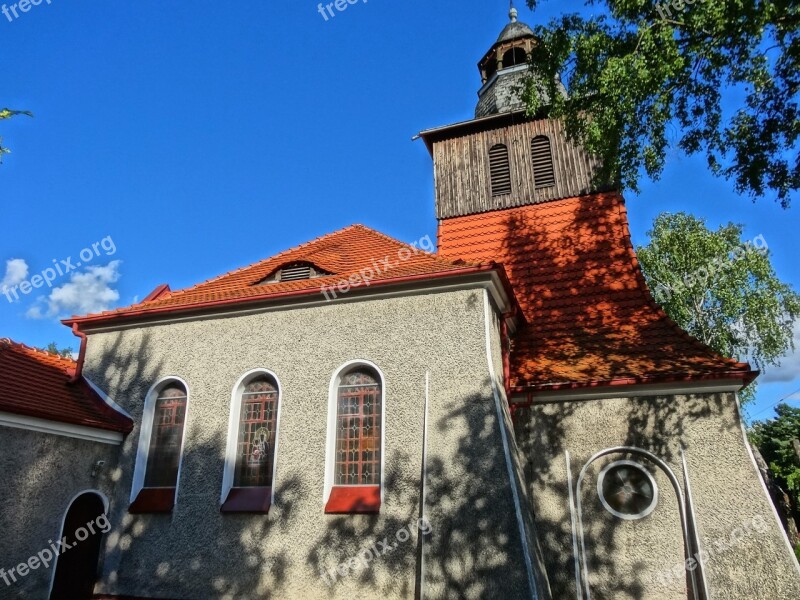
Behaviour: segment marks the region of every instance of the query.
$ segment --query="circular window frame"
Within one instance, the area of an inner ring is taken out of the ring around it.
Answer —
[[[650,515],[655,509],[658,504],[659,496],[659,489],[654,477],[649,470],[640,463],[632,460],[624,459],[611,462],[603,468],[598,476],[597,487],[598,496],[605,509],[613,515],[624,520],[637,520],[642,519]],[[613,508],[608,502],[604,496],[603,489],[603,483],[608,472],[619,466],[626,466],[634,468],[645,474],[651,485],[653,490],[653,496],[649,506],[644,510],[635,514],[622,513]]]

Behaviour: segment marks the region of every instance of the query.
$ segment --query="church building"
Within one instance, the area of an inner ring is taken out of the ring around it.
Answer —
[[[597,161],[567,139],[563,124],[544,115],[528,116],[518,94],[537,38],[512,8],[509,22],[478,64],[481,82],[474,119],[420,132],[433,161],[438,239],[404,243],[362,225],[353,225],[180,291],[163,284],[136,305],[63,320],[81,342],[77,361],[55,357],[8,340],[0,340],[0,471],[4,484],[0,523],[0,598],[196,599],[319,598],[610,600],[794,600],[800,597],[800,569],[757,469],[743,426],[736,393],[757,376],[748,364],[719,355],[680,329],[655,302],[643,278],[630,237],[625,202],[618,188],[596,184]]]

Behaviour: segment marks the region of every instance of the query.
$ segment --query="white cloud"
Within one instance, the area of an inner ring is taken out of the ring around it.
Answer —
[[[31,318],[51,317],[77,314],[81,315],[99,312],[106,310],[119,299],[120,293],[111,286],[120,279],[119,266],[122,262],[117,260],[111,262],[104,266],[95,266],[87,267],[85,271],[71,274],[70,281],[62,286],[53,288],[49,295],[33,306],[27,311],[26,315]]]
[[[7,287],[12,287],[27,279],[29,269],[25,260],[21,259],[10,259],[6,261],[6,272],[1,282],[0,280],[0,291]]]
[[[762,383],[788,382],[800,378],[800,320],[795,322],[793,329],[793,335],[795,350],[790,354],[782,358],[780,366],[766,369],[764,374],[758,381]]]

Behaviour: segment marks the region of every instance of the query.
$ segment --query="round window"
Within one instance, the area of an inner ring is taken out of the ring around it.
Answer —
[[[631,520],[643,518],[653,512],[658,500],[658,489],[655,481],[650,472],[641,465],[635,462],[627,460],[621,460],[612,463],[603,468],[598,479],[598,493],[603,506],[612,514],[622,519]]]

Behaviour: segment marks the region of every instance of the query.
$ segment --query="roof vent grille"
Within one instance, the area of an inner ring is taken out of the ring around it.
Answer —
[[[292,263],[283,266],[276,270],[271,275],[257,283],[257,285],[281,282],[288,282],[306,280],[324,276],[332,274],[309,263]]]
[[[309,265],[299,265],[295,266],[285,267],[281,270],[280,281],[292,281],[308,279],[312,278],[312,267]]]

